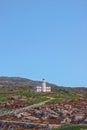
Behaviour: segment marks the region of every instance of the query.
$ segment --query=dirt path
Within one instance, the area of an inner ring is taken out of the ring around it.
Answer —
[[[15,112],[19,113],[17,112],[23,112],[24,110],[28,110],[27,109],[36,107],[44,105],[48,102],[54,99],[54,98],[49,97],[47,98],[51,98],[47,100],[37,104],[33,104],[33,105],[22,108],[14,110],[10,112],[0,115],[1,116],[2,116],[14,113]],[[7,123],[20,124],[24,125],[22,124],[31,125],[44,126],[48,125],[46,124],[42,123],[44,124],[40,123],[29,123],[16,121],[12,121],[0,120],[0,122]],[[60,126],[60,125],[53,124],[49,124],[49,125],[52,129],[53,127],[56,128]]]
[[[4,113],[6,114],[1,114],[0,116],[2,116],[14,113],[14,112],[18,112],[16,113],[21,112],[30,108],[32,108],[44,105],[46,103],[54,99],[55,98],[49,97],[47,98],[51,98],[47,100],[39,103],[37,104],[35,104],[25,107],[19,109],[13,110],[10,112]]]

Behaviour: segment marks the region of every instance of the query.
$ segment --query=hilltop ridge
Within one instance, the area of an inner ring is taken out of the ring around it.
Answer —
[[[11,77],[5,76],[1,76],[0,79],[0,87],[9,87],[7,88],[11,87],[9,88],[13,87],[17,87],[20,88],[21,87],[26,88],[30,90],[33,90],[36,85],[41,85],[41,81],[35,81],[30,79],[18,77]],[[86,93],[87,92],[87,88],[83,87],[74,87],[76,88],[68,87],[60,86],[50,83],[47,82],[47,85],[50,86],[51,86],[52,92],[61,92],[69,94],[72,93]]]

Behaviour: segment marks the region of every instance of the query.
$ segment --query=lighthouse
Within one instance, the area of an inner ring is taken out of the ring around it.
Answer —
[[[46,80],[44,79],[42,79],[41,85],[37,86],[36,85],[34,90],[37,92],[49,92],[47,93],[51,92],[51,87],[50,86],[46,86]]]
[[[46,92],[46,83],[45,79],[42,79],[42,92]]]

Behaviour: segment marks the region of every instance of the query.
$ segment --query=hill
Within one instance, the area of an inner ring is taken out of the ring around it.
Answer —
[[[36,81],[24,78],[18,77],[0,77],[0,88],[4,87],[5,89],[5,87],[10,88],[15,88],[13,87],[17,88],[15,87],[20,88],[20,87],[25,88],[31,90],[33,90],[36,85],[41,85],[41,81]],[[83,93],[85,94],[87,92],[87,88],[81,87],[74,88],[70,87],[57,86],[57,85],[50,83],[47,82],[47,85],[50,86],[51,86],[52,90],[52,92],[59,92],[68,94],[73,93],[80,93],[78,94]]]

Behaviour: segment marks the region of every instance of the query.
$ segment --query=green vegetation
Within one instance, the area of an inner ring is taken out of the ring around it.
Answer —
[[[77,125],[65,125],[58,128],[52,130],[87,130],[87,126]]]
[[[87,98],[87,94],[84,94],[83,97],[86,98]]]
[[[11,110],[7,108],[4,108],[0,109],[0,114],[2,114],[6,113],[10,111]]]
[[[32,91],[23,90],[19,91],[18,95],[19,94],[21,96],[26,96],[28,98],[32,97],[36,97],[38,94]]]
[[[23,96],[25,96],[27,98],[27,102],[26,103],[30,105],[34,104],[48,100],[48,98],[54,98],[46,103],[49,103],[47,104],[52,103],[56,103],[61,100],[76,99],[80,98],[83,96],[76,94],[62,94],[58,92],[52,93],[47,94],[49,93],[37,93],[33,91],[26,90],[22,89],[23,90],[19,91],[18,95]]]
[[[35,92],[31,91],[21,90],[19,93],[19,95],[27,97],[27,99],[26,103],[29,105],[35,104],[48,100],[47,95],[48,94],[43,93],[39,93],[39,94]]]
[[[7,101],[7,97],[3,96],[5,95],[0,95],[0,101]]]
[[[24,96],[26,96],[28,99],[27,103],[31,105],[31,104],[38,103],[44,101],[45,101],[49,98],[54,98],[52,100],[47,103],[57,103],[58,101],[63,99],[64,100],[74,99],[72,100],[77,99],[78,99],[82,97],[83,97],[83,95],[73,94],[62,94],[58,92],[52,93],[47,94],[49,93],[37,93],[33,91],[25,90],[21,90],[20,92],[19,90],[19,95]],[[30,100],[31,97],[32,100]]]
[[[72,99],[73,100],[78,99],[83,97],[83,95],[73,94],[66,94],[56,93],[57,92],[53,93],[50,95],[48,96],[53,98],[54,99],[48,102],[49,103],[56,103],[61,100],[67,100]]]
[[[52,100],[47,103],[57,103],[58,101],[63,99],[64,100],[73,99],[77,99],[83,97],[87,97],[87,94],[83,95],[78,94],[74,93],[70,94],[72,93],[65,94],[67,93],[56,92],[52,93],[37,93],[31,90],[23,88],[24,87],[15,87],[11,88],[13,87],[9,88],[8,87],[6,88],[7,87],[4,87],[0,88],[0,93],[1,91],[0,97],[0,101],[4,101],[8,100],[9,97],[18,95],[21,96],[25,96],[27,99],[27,103],[31,105],[32,104],[37,103],[48,100],[48,98],[54,98]],[[7,93],[9,94],[4,94]],[[61,89],[60,90],[61,92]]]
[[[0,88],[0,101],[6,102],[9,101],[9,97],[14,96],[25,96],[26,98],[25,104],[26,103],[29,105],[36,104],[41,102],[46,101],[50,98],[52,99],[48,101],[47,104],[54,103],[56,103],[60,101],[61,100],[66,100],[73,99],[73,100],[81,98],[87,97],[87,94],[85,93],[79,94],[75,92],[74,92],[72,88],[67,88],[69,89],[65,88],[61,88],[59,87],[58,91],[57,91],[50,93],[39,93],[32,91],[34,90],[28,89],[33,87],[26,86],[28,87],[19,86],[17,87],[18,86],[12,87],[4,87],[4,86]],[[56,88],[57,90],[57,87]]]
[[[47,100],[47,98],[43,97],[41,98],[37,98],[30,100],[26,102],[28,105],[31,105],[39,103]]]

